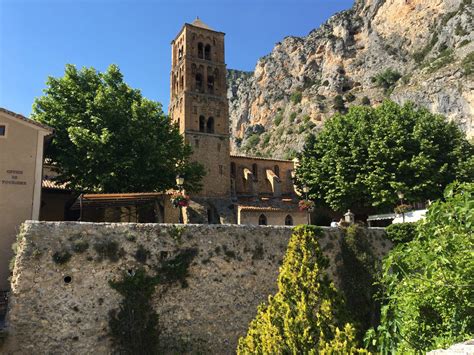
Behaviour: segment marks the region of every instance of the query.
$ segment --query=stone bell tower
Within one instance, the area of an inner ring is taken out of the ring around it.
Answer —
[[[204,197],[219,197],[226,198],[230,197],[230,157],[228,108],[226,78],[226,68],[224,52],[224,33],[213,30],[198,18],[191,24],[185,24],[175,39],[171,42],[172,50],[171,90],[169,112],[171,119],[178,124],[180,131],[184,136],[186,142],[191,145],[193,152],[192,160],[200,163],[205,167],[206,175],[203,179],[203,190],[197,195]]]

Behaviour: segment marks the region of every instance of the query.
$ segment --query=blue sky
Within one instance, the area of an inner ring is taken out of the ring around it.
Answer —
[[[135,88],[139,88],[147,98],[161,102],[166,111],[169,97],[170,43],[185,22],[191,22],[198,16],[212,28],[226,33],[226,62],[229,69],[253,70],[258,58],[269,53],[275,44],[288,35],[303,36],[321,24],[334,13],[351,7],[354,0],[165,0],[0,0],[0,106],[29,116],[34,98],[41,95],[48,76],[62,76],[66,62],[80,67],[91,66],[102,71],[112,62],[119,66],[128,84]]]

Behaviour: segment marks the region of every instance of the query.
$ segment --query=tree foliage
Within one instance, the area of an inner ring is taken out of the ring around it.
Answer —
[[[472,247],[474,243],[474,183],[456,184],[448,185],[445,194],[445,201],[439,201],[430,206],[426,220],[420,222],[415,238],[411,242],[399,244],[384,261],[381,284],[384,288],[382,316],[382,321],[377,331],[373,330],[368,334],[367,342],[382,354],[393,353],[407,353],[422,352],[445,347],[472,337],[474,333],[474,268]]]
[[[351,325],[343,321],[342,302],[332,283],[329,283],[324,271],[328,264],[328,260],[322,254],[317,240],[323,232],[320,228],[312,226],[299,226],[294,229],[280,273],[278,281],[278,294],[269,297],[268,304],[259,306],[257,317],[251,322],[247,335],[239,340],[238,354],[316,354],[351,353],[364,352],[355,347],[355,331]]]
[[[310,136],[300,157],[300,164],[297,170],[297,180],[300,185],[305,184],[310,187],[310,198],[327,205],[336,210],[374,206],[381,210],[394,206],[398,201],[396,192],[400,190],[404,192],[407,201],[422,201],[440,197],[444,188],[455,179],[462,181],[471,181],[474,176],[474,147],[467,141],[459,128],[453,123],[449,123],[441,116],[433,114],[424,109],[418,109],[409,103],[402,106],[390,101],[386,101],[376,108],[366,107],[351,107],[347,115],[336,115],[327,121],[317,136]]]
[[[105,72],[101,73],[92,68],[83,68],[79,71],[74,65],[67,65],[64,76],[59,78],[49,77],[44,96],[36,99],[33,108],[32,119],[47,124],[56,130],[47,154],[60,173],[59,180],[68,183],[71,188],[79,191],[122,192],[163,191],[174,186],[176,174],[184,174],[187,190],[199,190],[203,169],[199,164],[187,162],[192,149],[185,144],[178,130],[163,113],[161,104],[144,98],[139,90],[130,88],[124,81],[118,67],[112,64]]]

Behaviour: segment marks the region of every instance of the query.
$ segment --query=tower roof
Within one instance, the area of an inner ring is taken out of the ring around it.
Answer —
[[[208,26],[208,25],[201,21],[201,20],[198,16],[192,23],[193,26],[202,28],[210,30],[214,30]]]

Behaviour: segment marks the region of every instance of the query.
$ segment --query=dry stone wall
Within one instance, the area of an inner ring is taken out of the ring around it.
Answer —
[[[245,334],[249,323],[256,313],[257,306],[276,291],[278,271],[283,259],[291,232],[291,227],[220,225],[121,224],[105,224],[66,222],[26,222],[22,227],[12,283],[12,294],[8,319],[8,334],[0,354],[109,354],[113,352],[109,328],[109,312],[118,308],[122,297],[110,287],[109,281],[120,280],[125,273],[131,273],[142,267],[150,274],[155,274],[158,265],[185,252],[192,256],[187,270],[178,282],[157,286],[152,302],[159,317],[161,346],[163,353],[234,353],[239,336]],[[334,275],[340,259],[339,243],[344,233],[335,228],[327,228],[320,242],[323,250],[330,259],[330,272]],[[371,229],[366,234],[378,256],[384,255],[392,245],[383,238],[383,230]]]

